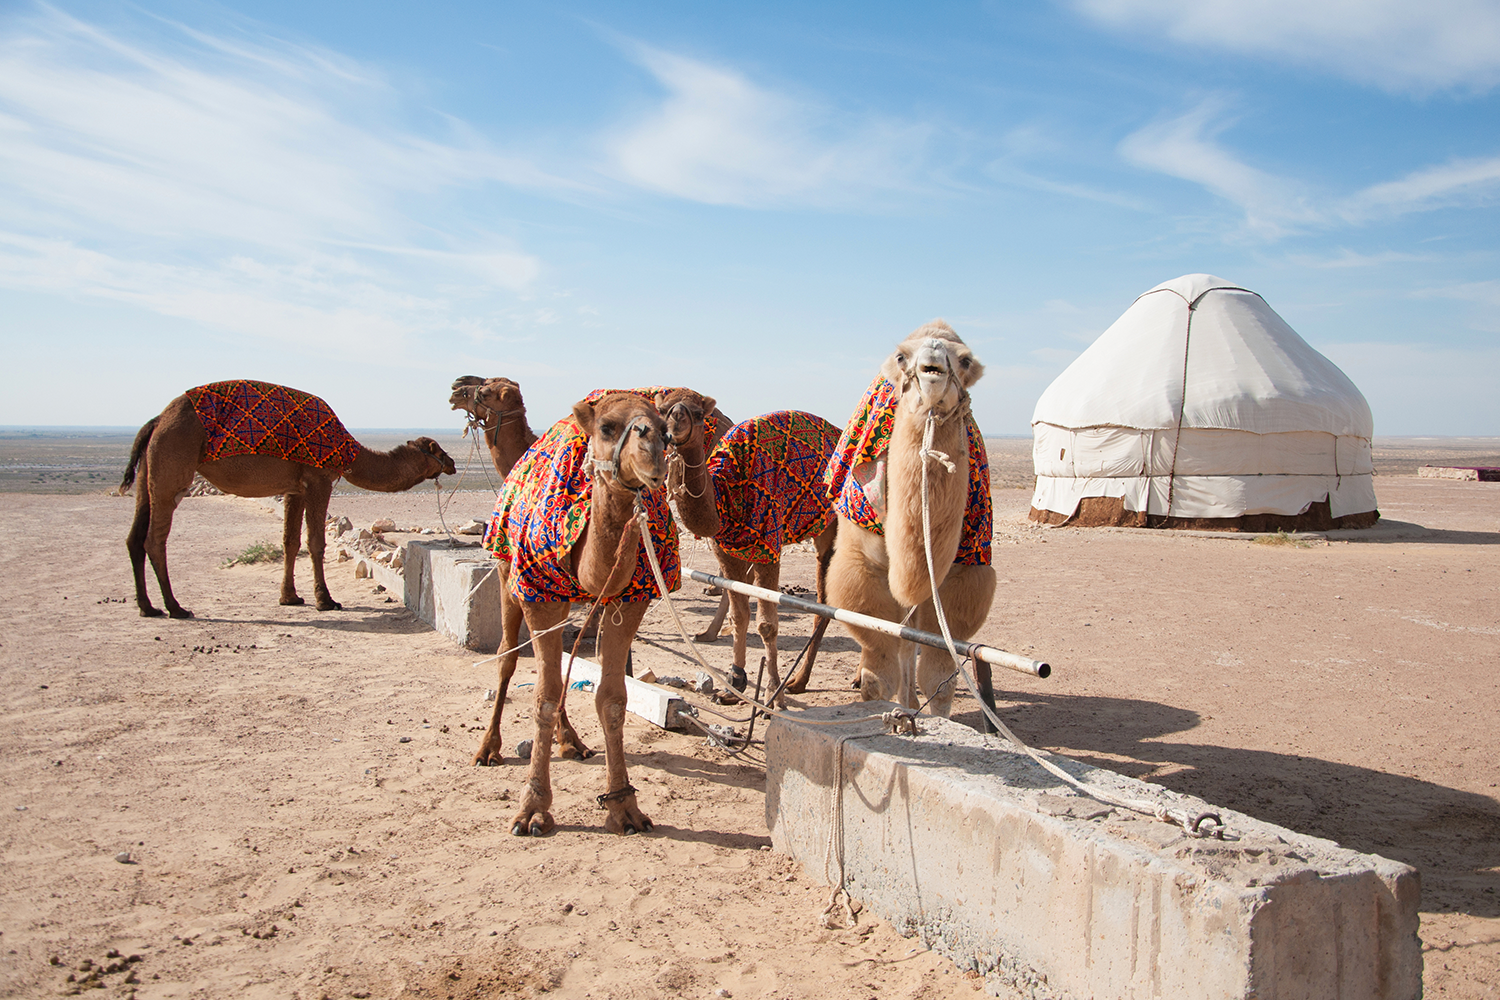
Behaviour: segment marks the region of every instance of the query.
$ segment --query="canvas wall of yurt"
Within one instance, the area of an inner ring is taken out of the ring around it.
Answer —
[[[1145,293],[1049,386],[1037,403],[1032,420],[1036,482],[1031,519],[1051,524],[1138,526],[1263,531],[1370,527],[1378,518],[1373,482],[1371,409],[1360,391],[1338,367],[1311,347],[1257,293],[1210,275],[1194,273],[1163,283]]]

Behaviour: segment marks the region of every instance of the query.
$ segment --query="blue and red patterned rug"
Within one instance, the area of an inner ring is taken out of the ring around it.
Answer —
[[[713,540],[730,555],[752,563],[777,563],[783,547],[819,534],[834,520],[833,508],[822,475],[840,435],[838,428],[820,417],[800,411],[777,411],[741,422],[730,429],[708,459],[722,528]]]
[[[261,455],[326,469],[344,471],[353,464],[362,446],[349,434],[327,403],[310,394],[276,384],[247,380],[233,380],[208,384],[186,391],[207,436],[202,462],[211,462],[242,455]]]

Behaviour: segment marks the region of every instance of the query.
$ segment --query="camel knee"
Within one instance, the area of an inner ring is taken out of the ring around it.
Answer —
[[[983,624],[991,608],[996,588],[996,575],[993,567],[988,565],[954,565],[939,591],[948,625],[956,638],[967,638],[975,634]]]

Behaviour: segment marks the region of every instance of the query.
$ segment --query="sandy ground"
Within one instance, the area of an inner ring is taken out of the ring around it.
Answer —
[[[0,996],[60,996],[102,964],[102,997],[715,997],[979,997],[982,984],[875,920],[843,932],[817,925],[828,891],[768,848],[760,760],[730,758],[695,737],[627,723],[631,776],[656,830],[629,838],[605,835],[592,796],[603,790],[602,759],[555,764],[557,834],[537,841],[507,834],[522,770],[471,767],[494,669],[427,628],[344,564],[329,567],[341,613],[277,606],[278,566],[221,567],[252,543],[280,539],[274,502],[195,497],[181,507],[170,547],[177,595],[200,616],[188,622],[137,617],[123,544],[133,501],[109,496],[0,495],[0,561],[9,626],[0,637],[4,756],[0,758]],[[1385,524],[1374,532],[1300,546],[1112,529],[1040,529],[1024,520],[1029,491],[997,489],[996,562],[1002,589],[981,639],[1050,660],[1052,679],[998,676],[1007,721],[1032,742],[1421,869],[1427,997],[1500,998],[1500,486],[1383,476],[1377,483]],[[848,701],[855,645],[834,625],[805,705]],[[412,496],[335,498],[333,513],[438,525],[431,490]],[[691,676],[662,610],[651,611],[636,649],[637,663]],[[514,689],[505,735],[507,750],[529,735],[529,688]],[[446,514],[449,524],[488,510],[486,494],[460,494]],[[810,559],[792,554],[784,580],[811,585]],[[692,583],[683,592],[688,612],[703,617],[713,606]],[[585,703],[572,714],[595,747],[600,737]],[[781,628],[788,649],[809,623],[789,615]],[[958,718],[977,722],[972,702],[958,702]],[[728,638],[708,648],[727,665]],[[701,549],[688,562],[711,568]]]

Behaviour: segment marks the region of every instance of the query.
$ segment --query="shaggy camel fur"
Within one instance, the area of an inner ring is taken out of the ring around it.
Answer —
[[[785,410],[753,418],[731,428],[718,448],[708,449],[704,437],[702,413],[714,410],[715,401],[683,388],[658,396],[658,408],[668,417],[669,433],[679,424],[686,437],[672,437],[688,478],[676,499],[683,524],[696,534],[707,536],[723,577],[778,591],[781,547],[814,536],[819,564],[817,594],[823,600],[825,572],[837,525],[819,476],[838,438],[838,429],[815,416]],[[785,693],[805,690],[827,621],[820,618],[815,626],[805,660],[783,691],[778,666],[779,609],[772,601],[758,601],[758,631],[764,644],[770,688],[784,708]],[[738,689],[746,687],[746,645],[749,622],[749,597],[730,592],[707,630],[695,638],[706,643],[718,637],[726,602],[733,610],[734,629],[733,678]],[[765,469],[741,467],[756,460],[756,443],[779,442]]]
[[[127,539],[140,614],[151,618],[163,613],[151,605],[146,589],[144,560],[149,556],[168,616],[188,619],[193,613],[179,604],[173,593],[167,569],[166,544],[176,507],[198,473],[224,493],[247,497],[284,496],[284,570],[280,600],[281,605],[303,605],[294,583],[294,564],[299,552],[304,517],[318,610],[337,610],[342,606],[330,596],[324,576],[325,520],[333,486],[341,476],[362,489],[386,492],[404,491],[425,480],[456,472],[454,462],[432,438],[420,437],[383,453],[358,446],[317,397],[259,383],[240,383],[275,391],[273,398],[304,397],[322,407],[353,455],[352,464],[340,468],[340,461],[323,467],[266,454],[241,454],[205,461],[211,435],[222,428],[206,427],[189,393],[174,399],[160,415],[147,422],[137,434],[120,488],[122,496],[138,478],[135,517]]]
[[[525,405],[518,382],[502,377],[485,379],[467,374],[453,381],[450,402],[452,409],[465,411],[483,432],[483,438],[502,482],[516,462],[538,438],[527,425]]]
[[[553,628],[567,619],[570,598],[593,597],[616,605],[605,609],[599,657],[603,674],[594,699],[605,739],[607,789],[599,802],[608,808],[607,831],[628,834],[651,829],[652,823],[638,808],[624,761],[625,665],[635,633],[657,589],[646,564],[634,509],[639,500],[652,515],[651,531],[666,538],[671,525],[661,488],[666,480],[665,422],[648,399],[629,393],[612,393],[575,404],[573,414],[550,429],[539,451],[506,482],[486,543],[501,560],[505,657],[501,660],[502,684],[513,671],[520,613],[534,638],[539,669],[535,712],[536,728],[526,788],[511,828],[512,834],[540,836],[552,831],[550,768],[551,749],[564,696],[562,635]],[[502,692],[475,763],[499,763]],[[657,543],[669,587],[677,569],[664,563],[673,554]],[[554,531],[547,510],[564,511],[560,529]],[[571,509],[585,514],[581,527],[565,514]],[[579,534],[568,543],[569,524]]]
[[[921,494],[924,428],[929,414],[937,420],[931,450],[943,453],[954,469],[950,472],[935,455],[927,457],[934,571],[949,628],[956,639],[970,638],[985,620],[995,592],[995,574],[990,564],[989,484],[971,476],[971,463],[984,463],[983,443],[969,413],[969,389],[981,376],[984,368],[949,325],[936,320],[912,333],[885,361],[865,400],[887,400],[872,416],[889,420],[888,444],[882,457],[873,446],[862,458],[874,458],[830,485],[839,514],[837,541],[828,576],[829,603],[898,622],[914,607],[916,628],[938,632],[924,544]],[[861,647],[859,686],[863,700],[888,700],[917,708],[911,668],[912,645],[882,633],[848,626]],[[956,667],[947,651],[923,646],[914,682],[929,699],[933,714],[950,715],[955,684],[945,683]],[[878,515],[883,502],[883,532],[877,520],[861,514],[868,528],[852,519],[867,499]],[[839,445],[844,450],[862,415],[857,412]]]

